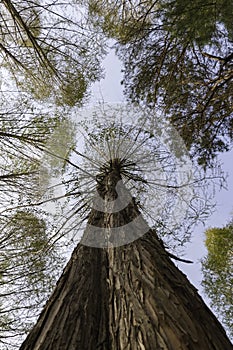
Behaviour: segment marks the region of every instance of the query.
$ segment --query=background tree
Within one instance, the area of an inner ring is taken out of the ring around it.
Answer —
[[[49,237],[47,233],[48,220],[42,218],[41,213],[35,214],[28,211],[17,210],[14,214],[11,210],[11,216],[6,219],[3,227],[3,219],[1,216],[1,233],[0,240],[1,257],[0,261],[1,271],[0,291],[1,307],[1,322],[2,326],[0,339],[1,347],[7,349],[16,346],[22,337],[31,327],[41,307],[54,286],[62,260],[58,253],[58,247],[49,245]]]
[[[5,208],[10,204],[19,203],[20,197],[20,193],[29,199],[33,189],[38,191],[38,187],[33,179],[37,178],[36,173],[40,168],[40,159],[43,153],[43,147],[51,134],[64,117],[62,117],[53,109],[49,105],[44,108],[40,107],[35,103],[28,101],[28,96],[11,94],[2,95],[2,100],[0,112],[0,145],[1,151],[0,160],[0,181],[2,185],[0,190],[1,198],[1,205]]]
[[[148,105],[162,109],[163,117],[171,121],[185,141],[186,145],[193,156],[198,156],[199,162],[205,166],[210,165],[218,153],[229,149],[232,141],[232,89],[233,73],[232,68],[233,56],[232,38],[233,40],[232,23],[233,4],[228,1],[220,0],[208,4],[203,0],[187,1],[144,1],[124,2],[92,0],[87,2],[89,6],[89,14],[97,28],[101,28],[107,36],[116,40],[116,52],[124,65],[123,70],[124,74],[123,83],[126,94],[131,101]]]
[[[27,1],[2,0],[0,6],[0,34],[1,38],[0,51],[2,60],[2,64],[6,69],[9,78],[9,73],[16,82],[18,90],[29,91],[38,99],[44,99],[52,96],[57,104],[73,105],[80,102],[85,96],[90,83],[100,78],[101,72],[99,64],[99,60],[103,52],[102,47],[94,31],[87,27],[87,23],[84,16],[84,11],[79,2],[59,1]]]
[[[211,301],[211,305],[215,311],[216,310],[222,321],[226,326],[230,335],[233,336],[233,326],[232,322],[233,316],[233,296],[232,292],[233,276],[233,225],[231,223],[222,228],[211,228],[205,231],[206,239],[205,243],[208,251],[208,254],[202,262],[202,268],[204,277],[202,283],[207,294]]]
[[[0,321],[1,325],[0,346],[8,349],[20,342],[22,336],[30,327],[36,314],[39,312],[41,305],[54,285],[62,265],[62,260],[58,244],[50,244],[50,240],[54,227],[49,214],[38,204],[47,200],[42,197],[49,186],[49,174],[44,163],[44,149],[55,129],[66,118],[63,110],[62,117],[58,108],[52,108],[48,105],[43,108],[33,101],[28,102],[28,95],[6,94],[2,94],[0,117],[0,197],[1,201],[0,210],[0,269],[1,273],[0,288]],[[67,150],[70,146],[71,138],[66,140]]]

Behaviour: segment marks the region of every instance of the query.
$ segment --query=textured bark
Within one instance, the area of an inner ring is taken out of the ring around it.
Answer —
[[[22,350],[130,350],[229,350],[233,348],[222,327],[185,276],[173,263],[170,259],[154,230],[149,230],[146,234],[132,243],[116,248],[107,247],[103,249],[84,246],[80,243],[74,251],[51,297],[34,327],[20,348]],[[89,223],[97,227],[122,227],[120,235],[124,236],[124,224],[133,220],[139,215],[139,211],[133,199],[124,210],[116,213],[104,213],[94,210],[90,214]],[[98,188],[103,198],[113,199],[117,196],[113,189],[120,174],[113,174],[111,180],[115,179],[111,184],[111,188],[105,183],[104,187]],[[83,238],[91,234],[88,226]]]

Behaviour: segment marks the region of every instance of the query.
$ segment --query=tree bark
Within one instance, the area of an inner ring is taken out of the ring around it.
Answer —
[[[147,233],[133,242],[117,247],[111,247],[111,243],[106,248],[95,248],[79,243],[64,271],[51,297],[44,308],[36,324],[20,348],[20,350],[146,350],[232,350],[233,348],[221,325],[183,273],[174,265],[157,236],[155,230],[149,229]],[[89,217],[88,223],[95,227],[120,227],[118,234],[124,236],[124,225],[138,217],[140,213],[133,198],[128,206],[119,212],[109,213],[103,212],[93,209]],[[98,189],[104,199],[113,199],[117,197],[113,189],[120,177],[119,173],[111,183],[111,190],[107,184]],[[88,225],[83,235],[85,241],[92,233]]]

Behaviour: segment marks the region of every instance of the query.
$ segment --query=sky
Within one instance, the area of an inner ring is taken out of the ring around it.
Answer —
[[[213,203],[216,203],[215,212],[205,221],[205,225],[199,224],[194,230],[190,243],[187,243],[183,251],[183,257],[194,262],[191,264],[174,262],[187,276],[190,281],[199,291],[199,293],[210,307],[208,298],[204,294],[201,284],[202,277],[201,268],[201,260],[206,254],[206,250],[204,242],[205,237],[204,233],[207,228],[212,227],[222,227],[228,222],[233,214],[233,163],[233,150],[221,155],[219,159],[222,164],[222,169],[227,176],[227,189],[216,189],[216,191]],[[122,80],[121,65],[113,50],[112,49],[105,59],[103,64],[105,69],[105,78],[93,85],[92,90],[92,94],[90,104],[94,104],[99,101],[102,101],[112,103],[124,102],[123,90],[120,81]]]

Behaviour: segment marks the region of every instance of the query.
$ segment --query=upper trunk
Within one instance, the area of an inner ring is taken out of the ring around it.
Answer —
[[[114,205],[120,207],[121,203],[116,203],[117,195],[115,189],[116,185],[121,179],[120,172],[116,170],[111,171],[102,179],[98,189],[99,194],[108,208],[112,204],[112,212],[108,210],[104,212],[93,209],[89,217],[88,224],[83,237],[83,242],[89,245],[78,244],[57,285],[50,299],[44,309],[37,323],[21,346],[20,350],[94,350],[98,349],[107,350],[193,350],[204,350],[208,349],[223,350],[233,350],[232,346],[219,322],[208,308],[184,274],[180,272],[170,259],[154,230],[149,229],[145,234],[133,242],[134,232],[131,232],[130,243],[122,246],[112,247],[113,242],[123,242],[129,232],[126,228],[128,223],[133,222],[139,217],[140,213],[133,198],[125,208],[118,211],[114,210]],[[95,248],[91,246],[97,241],[96,232],[100,235],[99,239],[107,242],[104,248]],[[118,192],[118,199],[123,200],[123,195]],[[128,199],[128,192],[125,188],[125,194]],[[118,234],[119,240],[112,236]],[[148,227],[143,221],[143,228]],[[135,225],[136,238],[138,233]],[[112,228],[118,228],[115,232]]]

